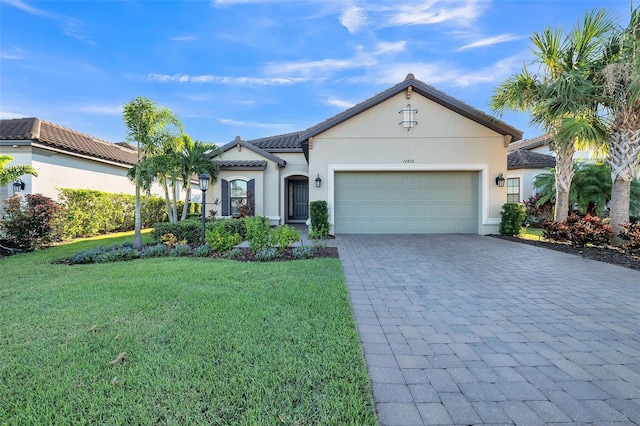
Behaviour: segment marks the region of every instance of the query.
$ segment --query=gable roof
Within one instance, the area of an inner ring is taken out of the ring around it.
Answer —
[[[0,120],[0,140],[28,140],[39,145],[44,148],[53,148],[98,159],[120,163],[126,165],[134,165],[137,161],[137,152],[128,145],[123,145],[111,143],[80,132],[75,131],[38,118],[31,117],[29,118],[7,119]]]
[[[261,160],[213,160],[218,164],[221,170],[265,170],[267,166],[267,161]]]
[[[267,137],[257,139],[249,140],[247,142],[264,150],[271,153],[280,152],[302,152],[302,148],[299,139],[299,132],[290,133]]]
[[[411,86],[413,91],[445,107],[502,135],[510,135],[513,141],[521,140],[523,132],[457,99],[452,97],[417,79],[410,72],[404,81],[334,116],[300,133],[299,137],[306,156],[308,145],[308,139],[317,135],[365,111],[379,104],[396,95]]]
[[[549,144],[552,140],[551,135],[545,134],[531,139],[527,139],[519,141],[513,141],[509,144],[508,148],[508,152],[509,152],[521,149],[526,150],[530,150],[544,146]]]
[[[221,147],[220,149],[223,153],[228,151],[233,148],[237,147],[239,145],[256,153],[259,155],[276,163],[278,166],[283,167],[286,165],[286,161],[255,145],[254,145],[248,141],[243,140],[239,135],[233,141]],[[215,153],[212,158],[216,157]]]
[[[520,149],[508,153],[507,158],[507,170],[526,168],[552,168],[556,166],[556,160],[553,156],[530,151],[524,149]]]

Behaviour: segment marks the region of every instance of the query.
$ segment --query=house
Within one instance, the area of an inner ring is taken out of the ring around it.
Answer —
[[[506,184],[507,190],[507,202],[513,203],[517,203],[528,200],[532,196],[537,195],[537,191],[534,185],[535,176],[547,172],[557,164],[554,156],[540,153],[522,148],[513,150],[510,149],[507,158],[507,169],[508,171]]]
[[[135,194],[135,187],[127,177],[127,172],[137,161],[137,152],[135,148],[125,143],[112,143],[34,117],[0,120],[0,154],[9,155],[15,159],[9,164],[22,164],[34,166],[38,173],[38,178],[27,174],[19,179],[25,184],[22,193],[42,194],[55,200],[58,199],[58,188],[90,189],[115,193]],[[0,201],[14,194],[13,184],[0,187]],[[162,190],[156,186],[153,190],[154,195],[163,195]]]
[[[268,217],[272,224],[304,222],[307,218],[309,201],[327,200],[331,233],[497,233],[500,220],[500,210],[506,199],[506,188],[497,185],[498,174],[506,174],[507,145],[522,138],[521,131],[428,85],[409,74],[404,81],[304,131],[253,140],[236,139],[222,147],[222,156],[213,158],[220,164],[220,175],[213,188],[213,199],[219,200],[219,205],[207,204],[207,210],[216,210],[221,217],[234,216],[241,204],[254,201],[256,214]]]

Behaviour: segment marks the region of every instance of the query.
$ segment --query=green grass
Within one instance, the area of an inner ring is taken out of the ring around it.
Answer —
[[[0,389],[0,423],[21,424],[260,424],[377,424],[369,382],[339,260],[335,258],[273,263],[245,263],[223,260],[180,258],[153,259],[119,263],[71,266],[49,263],[79,251],[132,238],[126,236],[80,241],[42,251],[0,259]],[[128,357],[115,365],[109,363],[125,351]]]
[[[543,230],[540,228],[525,227],[527,228],[522,228],[522,230],[519,236],[519,237],[523,239],[534,240],[543,240]]]

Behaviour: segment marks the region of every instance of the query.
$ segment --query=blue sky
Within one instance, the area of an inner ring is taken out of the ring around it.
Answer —
[[[50,1],[0,0],[0,118],[11,118],[35,116],[115,143],[126,138],[121,112],[123,104],[140,95],[174,111],[184,123],[186,133],[203,142],[227,143],[238,135],[250,139],[303,130],[402,81],[409,74],[489,114],[488,102],[494,89],[502,80],[520,70],[523,63],[532,59],[528,36],[549,26],[570,29],[587,10],[605,6],[623,26],[629,20],[630,0],[565,1],[383,0],[331,0],[95,1]],[[525,132],[524,138],[537,137],[542,131],[529,125],[527,114],[508,114],[501,119]]]

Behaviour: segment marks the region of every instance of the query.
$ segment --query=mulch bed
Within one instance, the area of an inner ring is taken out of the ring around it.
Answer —
[[[493,235],[493,237],[520,243],[554,250],[583,257],[583,258],[616,265],[640,271],[640,257],[630,255],[615,247],[609,246],[597,246],[575,247],[568,243],[553,242],[521,239],[522,238]]]

